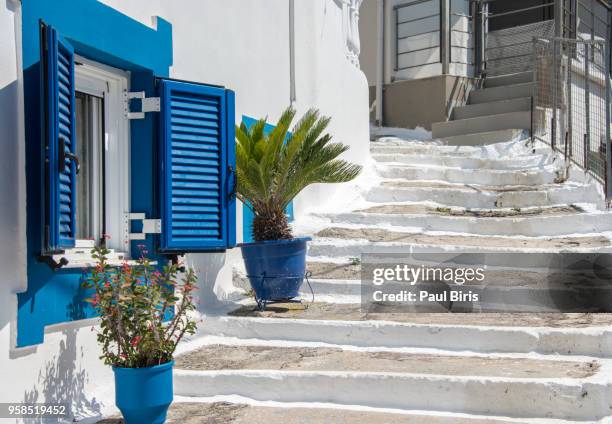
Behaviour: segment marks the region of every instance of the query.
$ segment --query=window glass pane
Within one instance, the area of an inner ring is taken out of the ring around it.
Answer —
[[[103,99],[83,93],[76,92],[76,106],[75,110],[77,142],[76,153],[80,161],[80,171],[77,177],[77,186],[76,235],[79,240],[94,240],[96,244],[101,240],[104,232],[104,191],[103,187],[104,175],[104,167],[103,140],[104,133],[103,120]]]

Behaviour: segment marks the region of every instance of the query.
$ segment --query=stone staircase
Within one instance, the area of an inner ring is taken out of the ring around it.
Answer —
[[[564,164],[544,146],[533,146],[525,140],[522,128],[485,128],[475,135],[455,134],[441,141],[414,141],[385,136],[371,145],[379,182],[364,193],[364,198],[344,211],[319,214],[296,225],[297,233],[314,234],[307,259],[317,303],[309,304],[308,287],[304,287],[305,304],[274,304],[262,313],[247,298],[235,304],[230,313],[206,317],[201,337],[183,346],[175,368],[175,392],[179,401],[173,413],[177,417],[212,413],[220,422],[315,423],[343,422],[426,423],[547,423],[596,422],[612,415],[612,316],[608,314],[436,313],[364,312],[360,306],[360,253],[388,253],[462,252],[505,253],[483,257],[494,273],[499,273],[500,290],[519,285],[550,289],[549,282],[537,268],[550,252],[611,252],[612,219],[604,207],[598,186],[584,177],[566,177]],[[243,270],[236,268],[234,285],[248,289]],[[562,289],[575,289],[570,275]],[[526,268],[508,273],[507,266]]]
[[[432,124],[432,134],[434,138],[442,138],[456,136],[471,135],[463,143],[475,140],[480,141],[484,139],[475,136],[475,134],[501,130],[516,129],[530,130],[531,126],[531,99],[533,91],[533,72],[523,72],[514,74],[491,77],[484,80],[483,88],[472,91],[469,96],[467,105],[454,108],[450,121]]]

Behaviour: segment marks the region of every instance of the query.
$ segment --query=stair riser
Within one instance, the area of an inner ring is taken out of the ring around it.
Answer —
[[[531,126],[531,113],[522,111],[520,112],[514,112],[490,116],[484,116],[468,119],[436,123],[432,124],[432,136],[435,138],[440,138],[456,136],[474,133],[488,132],[515,128],[529,130]]]
[[[559,216],[536,216],[528,218],[489,218],[455,217],[435,215],[409,215],[354,213],[347,213],[329,216],[333,223],[343,223],[373,226],[381,226],[390,225],[400,227],[418,228],[424,231],[439,231],[455,233],[466,233],[476,235],[489,235],[537,237],[548,236],[562,236],[568,234],[568,228],[571,228],[573,234],[593,234],[612,231],[612,218],[606,214],[582,214]]]
[[[405,312],[418,312],[445,313],[450,311],[459,313],[470,312],[491,312],[510,313],[515,312],[550,313],[598,310],[602,307],[608,307],[608,304],[595,304],[591,299],[605,299],[610,297],[610,290],[606,288],[600,288],[596,291],[595,287],[577,288],[565,288],[562,283],[553,288],[552,283],[543,274],[541,285],[527,287],[501,286],[507,282],[498,280],[492,283],[500,285],[493,287],[490,280],[486,287],[478,286],[463,286],[462,290],[479,295],[479,301],[472,304],[468,302],[455,302],[452,306],[447,302],[436,304],[428,302],[413,302],[414,309],[405,309]],[[315,302],[357,304],[361,303],[361,280],[333,280],[310,280],[315,296]],[[305,283],[301,288],[300,295],[306,306],[312,299],[312,295]],[[583,297],[575,298],[578,292],[582,293]],[[234,285],[241,284],[234,279]],[[584,297],[587,292],[589,297]]]
[[[485,169],[508,170],[526,170],[532,168],[540,168],[552,163],[552,155],[528,156],[505,160],[501,159],[487,159],[441,156],[415,155],[404,155],[398,154],[394,155],[380,154],[373,155],[375,160],[383,164],[396,163],[400,163],[409,165],[426,166],[424,165],[450,167],[466,169]]]
[[[469,104],[474,104],[491,102],[532,96],[533,92],[533,84],[517,84],[519,85],[504,86],[500,87],[488,88],[472,91],[469,98]]]
[[[544,170],[536,172],[525,172],[519,171],[499,172],[485,169],[477,170],[471,170],[451,168],[413,168],[391,167],[380,167],[378,172],[382,177],[396,179],[403,178],[409,180],[435,180],[452,181],[453,183],[470,184],[476,184],[493,186],[516,185],[538,185],[542,184],[553,183],[557,175],[553,170]]]
[[[313,242],[309,249],[309,255],[314,258],[319,257],[345,258],[354,257],[369,253],[384,254],[412,254],[445,253],[452,254],[454,258],[459,254],[468,252],[473,253],[492,254],[484,257],[478,264],[489,266],[500,266],[513,268],[532,267],[546,267],[550,265],[550,254],[559,252],[558,248],[539,249],[531,248],[487,247],[483,248],[479,247],[458,245],[448,246],[419,244],[370,242],[356,241],[352,242],[343,241]],[[592,247],[590,248],[572,248],[571,251],[575,253],[612,253],[612,248]],[[515,256],[522,253],[528,256],[519,259]],[[514,253],[505,257],[499,253]]]
[[[525,130],[513,129],[511,130],[506,130],[482,133],[475,133],[464,135],[445,138],[441,140],[449,146],[490,146],[499,143],[507,142],[509,140],[521,139],[523,140],[530,136]]]
[[[351,345],[365,347],[398,347],[431,348],[455,351],[468,351],[484,353],[523,353],[536,352],[544,354],[582,355],[600,357],[612,357],[612,331],[606,328],[577,329],[533,327],[498,327],[403,324],[385,321],[349,321],[260,318],[208,317],[204,329],[205,334],[251,339],[297,341],[304,342],[316,342],[343,345],[350,341]]]
[[[512,145],[508,144],[504,147],[500,146],[495,149],[495,145],[475,147],[471,146],[396,146],[388,145],[384,146],[372,144],[370,150],[372,154],[386,154],[425,155],[444,156],[483,159],[496,155],[510,159],[518,157],[531,157],[537,155],[545,155],[550,154],[550,147],[537,147],[535,150],[525,147],[524,143],[518,144],[518,143]]]
[[[524,72],[526,73],[521,73],[495,77],[486,78],[484,82],[486,88],[490,88],[495,87],[512,85],[533,82],[533,72]]]
[[[316,402],[398,409],[439,411],[441,407],[448,412],[456,412],[505,416],[593,420],[600,419],[609,412],[606,397],[611,393],[605,385],[584,383],[579,381],[490,378],[455,377],[391,374],[260,371],[189,371],[177,370],[174,374],[174,394],[181,396],[194,396],[237,395],[261,401],[294,402]]]
[[[408,188],[376,187],[370,190],[366,197],[368,201],[381,203],[394,202],[432,202],[446,206],[455,207],[492,209],[496,208],[515,208],[538,207],[579,203],[600,203],[598,194],[593,185],[586,187],[566,187],[545,191],[484,192],[469,190],[460,190],[440,188]]]
[[[453,111],[453,120],[467,119],[485,116],[515,112],[525,111],[530,112],[531,108],[531,98],[519,98],[505,101],[486,103],[456,107]]]
[[[310,278],[310,284],[315,295],[329,295],[352,296],[359,296],[361,292],[361,286],[358,280],[327,280]],[[241,276],[235,276],[233,279],[233,285],[246,290],[250,290],[251,288],[248,278]],[[301,288],[301,294],[305,300],[310,300],[312,295],[306,282],[305,281]]]

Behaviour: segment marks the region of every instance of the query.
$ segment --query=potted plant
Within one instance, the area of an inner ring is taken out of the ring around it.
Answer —
[[[317,110],[310,109],[288,133],[296,112],[291,106],[284,111],[275,127],[269,134],[265,134],[266,119],[261,119],[248,129],[244,123],[236,127],[236,154],[237,198],[254,211],[253,242],[240,245],[248,277],[259,306],[265,307],[266,302],[287,300],[297,297],[306,272],[306,258],[308,237],[294,238],[285,211],[290,202],[307,186],[317,183],[339,183],[351,181],[360,173],[362,167],[337,158],[348,150],[348,146],[334,142],[329,134],[324,133],[330,121],[329,117],[322,117]]]
[[[96,337],[102,348],[102,358],[107,365],[112,365],[115,377],[116,405],[122,413],[126,424],[140,424],[163,423],[173,398],[172,372],[174,350],[185,334],[194,334],[197,323],[188,314],[195,309],[193,295],[196,277],[192,269],[180,275],[176,264],[167,265],[159,272],[146,257],[146,251],[141,247],[142,254],[136,265],[110,266],[106,261],[107,249],[100,247],[92,251],[97,264],[83,283],[85,288],[93,290],[93,296],[88,300],[100,316],[100,329]]]

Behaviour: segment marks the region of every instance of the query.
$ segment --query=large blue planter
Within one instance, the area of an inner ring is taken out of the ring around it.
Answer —
[[[305,277],[306,267],[307,242],[311,240],[310,236],[288,240],[277,240],[239,244],[241,249],[248,277],[258,302],[281,301],[291,299],[299,295],[299,290]]]
[[[173,380],[172,373],[174,361],[160,365],[144,368],[123,368],[113,367],[115,378],[116,404],[123,416],[126,424],[161,424],[165,422],[168,409],[173,400]]]

